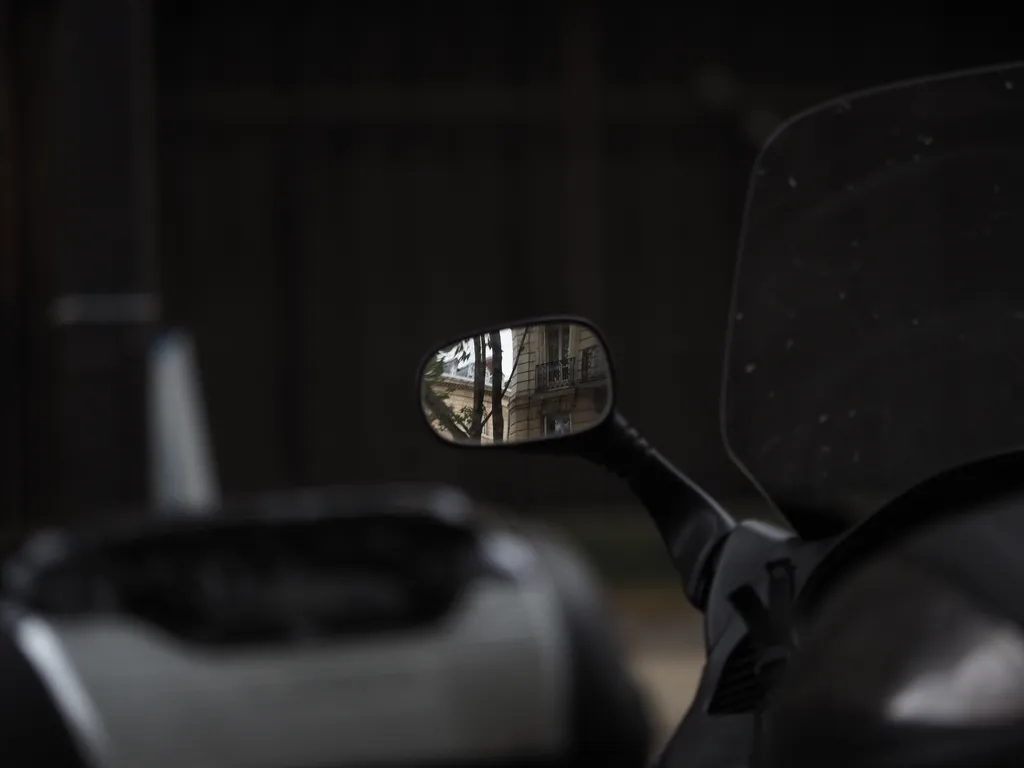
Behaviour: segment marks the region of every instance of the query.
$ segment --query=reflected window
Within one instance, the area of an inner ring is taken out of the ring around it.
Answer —
[[[583,350],[581,354],[581,377],[583,381],[596,381],[604,378],[606,374],[606,370],[605,361],[602,348],[596,344]]]
[[[570,325],[564,324],[562,325],[552,325],[545,328],[547,360],[549,362],[561,361],[569,357],[569,353],[570,349],[569,345]]]
[[[545,361],[539,364],[537,370],[537,389],[541,391],[556,389],[571,386],[575,383],[575,361],[570,355],[570,324],[565,324],[548,326],[544,327],[544,349]]]
[[[571,432],[571,414],[567,413],[559,413],[545,416],[544,425],[544,435],[549,436],[568,434]]]
[[[444,368],[444,375],[450,378],[471,382],[475,382],[475,363],[471,361],[465,361],[453,360],[445,363]],[[485,371],[485,385],[490,386],[492,382],[492,374],[490,370]]]

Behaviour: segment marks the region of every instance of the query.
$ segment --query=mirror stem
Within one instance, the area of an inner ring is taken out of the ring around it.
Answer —
[[[658,452],[616,410],[603,429],[593,430],[594,441],[588,448],[586,457],[600,464],[624,480],[652,517],[668,550],[674,566],[682,577],[684,591],[691,604],[699,610],[704,609],[718,551],[722,542],[735,527],[735,521],[713,498],[676,468]]]

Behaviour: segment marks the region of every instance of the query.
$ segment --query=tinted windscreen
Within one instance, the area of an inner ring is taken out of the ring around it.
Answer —
[[[831,103],[795,119],[774,137],[758,159],[752,182],[738,265],[723,401],[723,430],[732,455],[778,506],[816,506],[854,519],[940,470],[1024,444],[1024,67],[1017,65],[896,86]]]

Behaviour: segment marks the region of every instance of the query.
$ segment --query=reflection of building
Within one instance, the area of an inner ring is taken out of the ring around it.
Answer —
[[[509,440],[520,441],[580,430],[600,420],[608,405],[608,381],[602,345],[589,329],[575,324],[534,326],[512,329],[512,353],[519,356],[508,390],[509,410]]]
[[[454,359],[444,362],[442,375],[432,384],[433,391],[444,398],[444,402],[457,422],[463,425],[468,425],[474,402],[474,365],[471,361]],[[492,360],[489,356],[486,361],[486,374],[484,392],[483,414],[486,419],[481,432],[481,442],[493,442],[493,418],[486,418],[491,412],[493,372]],[[509,422],[508,396],[505,395],[502,407],[504,431],[508,436]],[[436,432],[449,439],[455,439],[435,418],[433,425]]]

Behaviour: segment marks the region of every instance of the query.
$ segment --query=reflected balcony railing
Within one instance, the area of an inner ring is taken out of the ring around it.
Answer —
[[[537,380],[536,389],[541,392],[557,390],[575,385],[575,357],[568,357],[560,360],[553,361],[539,365],[536,370],[536,376]]]
[[[606,361],[603,350],[600,346],[592,346],[582,351],[581,358],[581,372],[580,376],[581,382],[593,382],[602,380],[607,377],[607,370]]]

